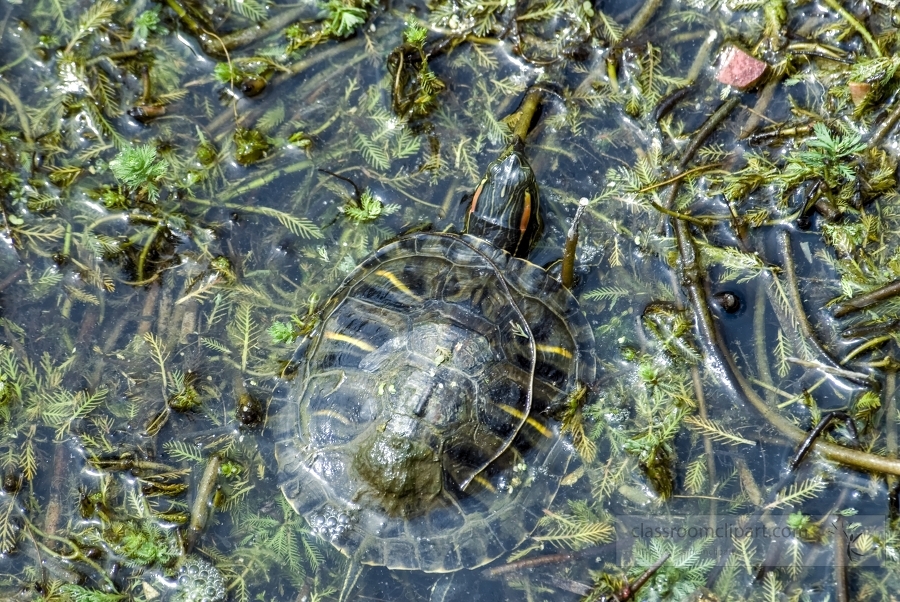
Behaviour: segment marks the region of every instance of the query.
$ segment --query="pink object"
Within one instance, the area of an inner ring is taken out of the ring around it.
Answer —
[[[765,73],[768,65],[763,61],[757,59],[736,46],[730,46],[722,52],[720,67],[716,77],[719,82],[741,89],[748,89],[759,83]]]

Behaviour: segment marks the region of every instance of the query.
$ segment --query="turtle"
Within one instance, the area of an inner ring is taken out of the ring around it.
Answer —
[[[321,307],[317,325],[300,343],[288,366],[293,376],[276,389],[273,417],[279,485],[290,505],[307,520],[311,529],[359,564],[436,573],[478,568],[521,545],[555,496],[575,452],[556,419],[574,391],[595,378],[594,339],[590,325],[574,296],[548,271],[526,260],[542,229],[537,183],[519,137],[490,165],[467,205],[465,227],[461,233],[421,231],[398,236],[364,259]]]

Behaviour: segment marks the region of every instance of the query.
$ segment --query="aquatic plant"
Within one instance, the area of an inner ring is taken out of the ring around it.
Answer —
[[[900,583],[894,500],[897,494],[897,330],[900,323],[900,215],[896,185],[898,35],[894,2],[706,0],[624,2],[436,0],[390,6],[346,0],[317,5],[249,0],[82,2],[39,0],[3,3],[0,35],[0,597],[55,600],[152,599],[143,575],[158,572],[174,580],[188,530],[234,600],[330,597],[357,574],[278,496],[266,429],[268,400],[300,338],[315,328],[318,307],[358,262],[386,240],[412,227],[453,228],[488,163],[518,125],[511,116],[526,87],[538,85],[548,98],[528,144],[550,226],[535,256],[541,266],[558,260],[580,197],[590,199],[581,224],[573,288],[593,324],[603,376],[572,395],[564,425],[581,455],[532,538],[476,586],[523,599],[619,594],[640,570],[671,552],[645,597],[738,600],[810,599],[824,590],[835,599],[890,600]],[[706,523],[759,516],[802,534],[780,545],[720,537],[706,546],[623,544],[620,558],[602,546],[628,513]],[[726,42],[765,66],[757,88],[738,90],[716,79]],[[419,599],[435,583],[420,575],[395,575],[387,586],[397,599]],[[357,584],[363,596],[379,586],[362,577]]]

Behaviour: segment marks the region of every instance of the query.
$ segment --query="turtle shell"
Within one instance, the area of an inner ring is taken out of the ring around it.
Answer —
[[[295,377],[275,392],[276,453],[281,488],[292,506],[307,519],[312,529],[360,563],[399,569],[444,572],[481,566],[518,546],[531,532],[554,497],[574,452],[551,417],[580,382],[590,382],[595,375],[592,332],[574,297],[546,271],[470,235],[416,233],[402,237],[378,250],[358,266],[325,304],[316,330],[302,342],[294,357]]]

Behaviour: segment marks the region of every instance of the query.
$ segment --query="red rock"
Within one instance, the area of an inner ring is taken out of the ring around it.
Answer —
[[[851,98],[855,106],[860,106],[865,100],[871,89],[871,84],[864,82],[854,82],[850,81],[848,85]]]
[[[722,52],[719,70],[716,77],[719,82],[743,90],[751,88],[761,81],[768,66],[765,62],[755,58],[743,50],[735,46],[729,46]]]

